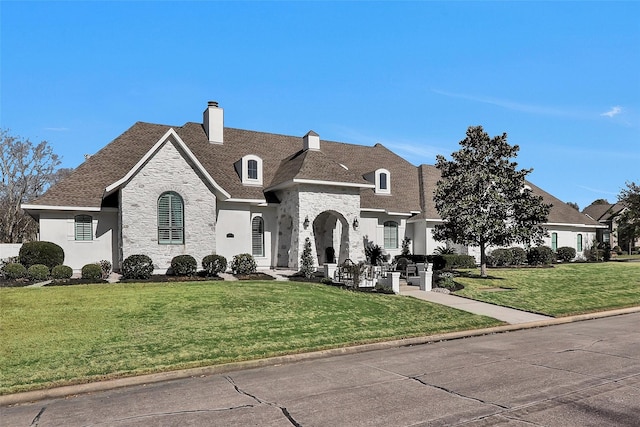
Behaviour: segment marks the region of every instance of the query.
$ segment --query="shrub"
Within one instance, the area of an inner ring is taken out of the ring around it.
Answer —
[[[227,261],[225,257],[220,255],[208,255],[203,258],[202,263],[203,268],[208,276],[216,276],[220,273],[226,271],[227,267]]]
[[[408,237],[404,237],[402,243],[401,248],[401,256],[405,256],[410,255],[410,251],[409,248],[411,241],[412,240]]]
[[[561,247],[556,250],[556,255],[558,259],[564,262],[568,262],[574,259],[576,255],[576,251],[574,248],[570,247]]]
[[[152,259],[146,255],[140,254],[128,256],[123,262],[122,269],[123,279],[147,279],[151,277],[154,269]]]
[[[73,274],[73,270],[71,267],[64,265],[58,265],[53,268],[51,272],[51,275],[53,279],[67,279],[71,278]]]
[[[551,248],[546,246],[531,247],[527,253],[527,260],[529,265],[548,265],[553,263],[556,259],[555,254]]]
[[[437,286],[441,288],[447,289],[451,291],[455,291],[457,287],[455,282],[454,281],[454,274],[449,272],[445,272],[438,275],[437,280]]]
[[[100,265],[103,279],[107,279],[109,276],[112,270],[112,265],[110,261],[106,260],[100,260],[98,264]]]
[[[300,270],[306,278],[311,278],[314,273],[314,259],[313,261],[311,242],[308,236],[305,240],[303,252],[301,256],[301,266]]]
[[[3,268],[3,274],[7,279],[14,280],[24,278],[27,274],[27,270],[22,264],[16,263],[7,263]]]
[[[469,255],[455,255],[442,255],[443,260],[444,258],[445,264],[444,269],[465,268],[476,268],[476,262],[474,257]]]
[[[82,279],[93,280],[98,280],[102,279],[102,270],[100,265],[95,263],[91,263],[93,264],[88,264],[82,267],[81,274]]]
[[[45,241],[25,242],[20,249],[19,254],[20,263],[27,268],[35,264],[43,264],[50,268],[63,263],[64,259],[64,252],[62,248],[54,243]]]
[[[527,263],[527,253],[523,248],[519,247],[513,247],[509,249],[511,251],[512,257],[512,265],[523,265]]]
[[[511,250],[506,248],[500,248],[492,251],[489,255],[487,260],[487,264],[494,266],[508,266],[513,264],[513,254]]]
[[[251,274],[256,272],[257,266],[255,261],[252,255],[247,253],[243,253],[234,256],[231,264],[231,269],[234,274]]]
[[[35,280],[47,280],[49,276],[50,270],[46,265],[40,264],[35,264],[30,266],[27,271],[27,275],[30,279]]]
[[[381,265],[388,260],[388,256],[384,254],[384,250],[378,245],[372,243],[368,243],[365,247],[365,255],[368,262],[372,265]]]
[[[181,276],[192,276],[196,274],[197,270],[197,262],[193,256],[189,255],[179,255],[174,257],[171,261],[171,268],[174,275]]]
[[[437,255],[452,255],[456,253],[454,248],[450,248],[443,246],[439,246],[434,250],[434,254]]]

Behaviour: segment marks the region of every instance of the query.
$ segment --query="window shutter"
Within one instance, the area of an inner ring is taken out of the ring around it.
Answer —
[[[257,256],[264,256],[264,228],[263,221],[261,217],[255,217],[252,221],[252,255]]]
[[[177,193],[165,193],[158,199],[158,242],[162,244],[183,244],[184,240],[184,211],[182,199]]]

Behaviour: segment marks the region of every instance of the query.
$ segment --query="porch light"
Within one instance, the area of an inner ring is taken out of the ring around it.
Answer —
[[[357,217],[355,218],[354,218],[353,222],[352,226],[353,225],[354,230],[358,228],[359,224]]]
[[[304,221],[303,223],[304,229],[307,229],[309,225],[310,222],[308,216],[306,216]]]

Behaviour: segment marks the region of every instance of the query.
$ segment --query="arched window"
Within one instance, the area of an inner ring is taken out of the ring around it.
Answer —
[[[552,250],[555,252],[557,249],[557,233],[552,233],[551,238],[551,242]]]
[[[391,194],[391,179],[390,172],[385,169],[379,169],[375,171],[375,183],[376,187],[375,190],[376,194]]]
[[[385,221],[384,224],[384,249],[398,249],[398,223],[394,221]]]
[[[182,198],[175,192],[162,193],[158,200],[158,244],[184,244],[184,207]]]
[[[577,234],[577,252],[579,253],[583,251],[583,247],[582,234]]]
[[[263,257],[264,255],[264,223],[262,217],[257,216],[252,219],[252,256]]]
[[[247,168],[248,178],[252,180],[257,180],[258,178],[258,164],[257,160],[252,159],[247,161]]]
[[[76,215],[74,219],[75,225],[75,240],[80,241],[88,241],[93,240],[93,236],[92,217],[89,215]]]

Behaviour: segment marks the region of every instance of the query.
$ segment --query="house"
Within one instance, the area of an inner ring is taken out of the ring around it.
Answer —
[[[431,165],[415,166],[378,143],[372,147],[323,140],[313,130],[301,137],[272,134],[224,127],[224,112],[216,102],[209,102],[200,123],[190,122],[178,127],[138,122],[83,163],[69,176],[23,208],[40,222],[40,239],[57,243],[66,251],[65,263],[78,271],[85,264],[104,259],[111,261],[116,271],[127,256],[144,253],[152,258],[157,272],[165,272],[175,255],[190,254],[200,261],[205,255],[216,253],[230,259],[238,253],[252,253],[261,268],[283,267],[297,269],[306,238],[311,239],[313,255],[317,266],[329,261],[364,260],[364,246],[370,242],[380,245],[392,256],[400,254],[402,239],[407,236],[412,242],[411,253],[430,254],[440,243],[434,241],[431,232],[434,225],[441,221],[435,209],[432,193],[440,172]],[[580,253],[584,244],[594,238],[599,224],[531,184],[532,189],[554,205],[549,217],[550,245],[575,247]],[[473,254],[473,248],[460,248]]]
[[[611,203],[593,203],[583,210],[583,213],[604,226],[603,228],[597,230],[596,238],[597,242],[608,243],[612,249],[617,246],[626,246],[622,249],[627,249],[629,242],[621,242],[618,227],[618,222],[620,215],[627,209],[622,203],[609,204]],[[640,246],[640,239],[637,239],[632,246]]]

